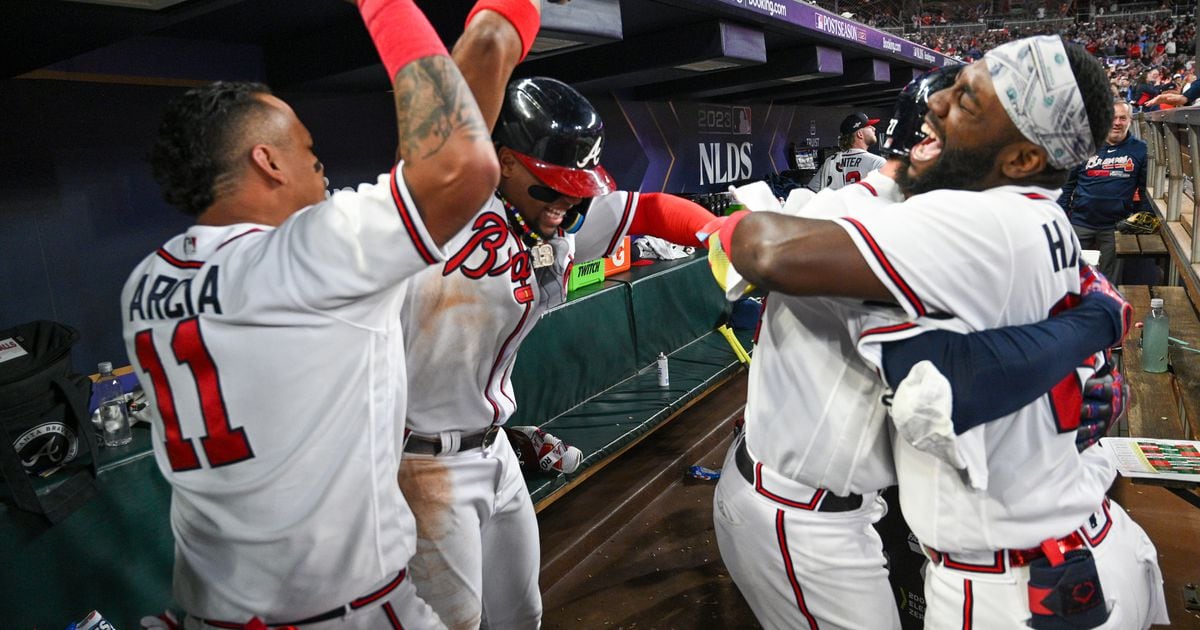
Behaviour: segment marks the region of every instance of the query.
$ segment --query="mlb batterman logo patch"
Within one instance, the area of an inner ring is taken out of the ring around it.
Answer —
[[[60,466],[74,459],[78,453],[79,441],[74,431],[60,422],[46,422],[30,428],[17,437],[13,445],[23,465],[28,472],[35,474]]]

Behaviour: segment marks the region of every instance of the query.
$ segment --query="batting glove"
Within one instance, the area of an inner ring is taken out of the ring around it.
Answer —
[[[1114,325],[1114,333],[1116,341],[1111,345],[1115,346],[1121,344],[1131,328],[1133,308],[1104,275],[1090,265],[1084,265],[1080,267],[1081,293],[1081,301],[1100,300],[1112,316]]]
[[[1128,385],[1119,370],[1106,368],[1085,382],[1083,390],[1083,400],[1081,408],[1080,423],[1076,433],[1076,449],[1081,452],[1106,436],[1111,427],[1125,416],[1129,394]]]
[[[697,237],[708,242],[708,260],[711,272],[718,285],[724,292],[726,299],[732,302],[742,298],[754,288],[734,267],[729,256],[733,233],[737,224],[749,212],[740,211],[728,216],[716,218],[697,233]]]

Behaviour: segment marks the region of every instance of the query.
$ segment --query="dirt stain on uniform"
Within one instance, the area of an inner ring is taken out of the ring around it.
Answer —
[[[420,286],[418,295],[420,332],[424,335],[432,334],[444,326],[452,313],[455,325],[467,329],[477,329],[483,318],[487,317],[490,310],[485,302],[484,296],[474,284],[476,282],[457,273],[447,276],[429,273],[420,277]]]
[[[443,463],[434,458],[409,456],[402,458],[398,478],[399,485],[406,500],[414,514],[419,538],[435,542],[440,540],[446,535],[447,518],[453,499],[453,489],[449,471]]]
[[[398,483],[415,517],[418,535],[416,554],[410,561],[409,569],[420,597],[436,610],[449,630],[470,630],[479,628],[481,620],[481,604],[460,581],[458,575],[451,568],[445,554],[453,551],[443,549],[445,539],[452,524],[450,512],[453,499],[453,489],[450,472],[438,458],[408,456],[401,460]]]

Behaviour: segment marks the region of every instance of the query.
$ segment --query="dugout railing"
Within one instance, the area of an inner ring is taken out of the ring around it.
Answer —
[[[1161,234],[1170,255],[1167,266],[1167,285],[1184,285],[1194,305],[1200,295],[1200,217],[1197,212],[1195,182],[1200,179],[1200,161],[1193,158],[1200,155],[1200,106],[1136,114],[1134,133],[1148,144],[1147,187],[1162,222]]]

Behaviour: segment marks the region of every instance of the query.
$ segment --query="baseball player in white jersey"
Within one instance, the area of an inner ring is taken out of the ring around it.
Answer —
[[[408,336],[406,346],[410,362],[409,389],[423,394],[412,398],[407,413],[408,439],[399,482],[417,517],[418,551],[410,566],[419,592],[452,628],[478,628],[482,616],[490,628],[535,628],[541,619],[539,535],[533,508],[517,459],[501,426],[516,409],[511,375],[518,348],[546,310],[564,301],[571,263],[612,255],[627,232],[655,234],[676,242],[696,242],[695,232],[714,217],[700,206],[670,195],[619,191],[600,163],[604,124],[591,104],[575,90],[554,79],[537,77],[511,82],[494,134],[503,175],[496,195],[478,211],[468,228],[446,245],[447,262],[419,274],[410,285],[400,316]]]
[[[836,190],[864,179],[869,173],[882,167],[885,160],[880,156],[870,153],[867,149],[876,143],[876,132],[873,126],[878,123],[880,119],[871,119],[862,113],[855,113],[845,118],[840,124],[839,151],[827,159],[812,182],[814,190],[832,189]]]
[[[406,278],[444,259],[442,245],[489,195],[499,174],[494,152],[484,138],[485,123],[464,82],[425,17],[410,0],[363,0],[359,6],[398,94],[405,94],[407,107],[397,111],[402,161],[374,182],[326,198],[323,167],[314,154],[312,137],[290,108],[260,84],[219,83],[189,91],[167,108],[151,162],[167,200],[196,217],[196,225],[162,245],[135,268],[122,293],[125,343],[135,371],[153,403],[152,440],[160,470],[172,486],[171,522],[176,544],[174,599],[186,611],[185,628],[443,628],[432,609],[419,599],[405,567],[415,548],[415,522],[396,485],[401,443],[396,419],[403,417],[407,395],[402,330],[396,318]],[[427,133],[429,128],[452,129],[449,135]]]
[[[828,222],[749,215],[728,221],[718,235],[738,272],[757,285],[797,295],[839,295],[898,303],[904,311],[838,312],[836,300],[806,299],[796,311],[768,310],[751,376],[745,445],[734,448],[727,462],[752,480],[726,475],[718,486],[715,508],[719,542],[735,579],[745,570],[753,589],[767,583],[778,593],[755,611],[769,627],[896,627],[894,607],[877,592],[881,573],[878,543],[868,525],[883,512],[870,499],[894,474],[883,425],[883,392],[871,379],[875,371],[847,360],[843,370],[829,370],[829,361],[805,359],[821,368],[765,359],[776,335],[793,343],[798,329],[827,344],[827,356],[847,353],[846,339],[878,364],[876,345],[953,312],[968,330],[1038,321],[1079,289],[1078,248],[1064,216],[1052,206],[1052,191],[1073,161],[1083,160],[1107,128],[1103,72],[1085,53],[1048,38],[1017,42],[962,72],[954,86],[931,97],[927,140],[912,150],[912,166],[900,172],[900,186],[914,196],[903,204]],[[1041,399],[963,439],[967,453],[974,438],[985,442],[986,472],[967,489],[956,470],[938,470],[929,455],[898,445],[904,514],[934,559],[927,577],[927,627],[1049,627],[1060,615],[1099,628],[1145,627],[1165,619],[1153,548],[1140,529],[1103,496],[1114,472],[1093,449],[1079,456],[1057,396]],[[993,67],[1032,58],[1058,71],[1016,75],[1050,77],[1057,101],[1038,82],[1008,80]],[[1048,597],[1055,587],[1038,581],[1047,575],[1094,597],[1064,602]],[[870,594],[832,582],[839,573],[877,584]],[[1010,110],[1014,103],[1045,104],[1058,119],[1034,107]],[[1075,121],[1057,134],[1046,119]],[[949,549],[939,549],[923,537],[931,535]],[[877,605],[891,614],[870,615]],[[997,92],[1013,98],[1002,105]]]

